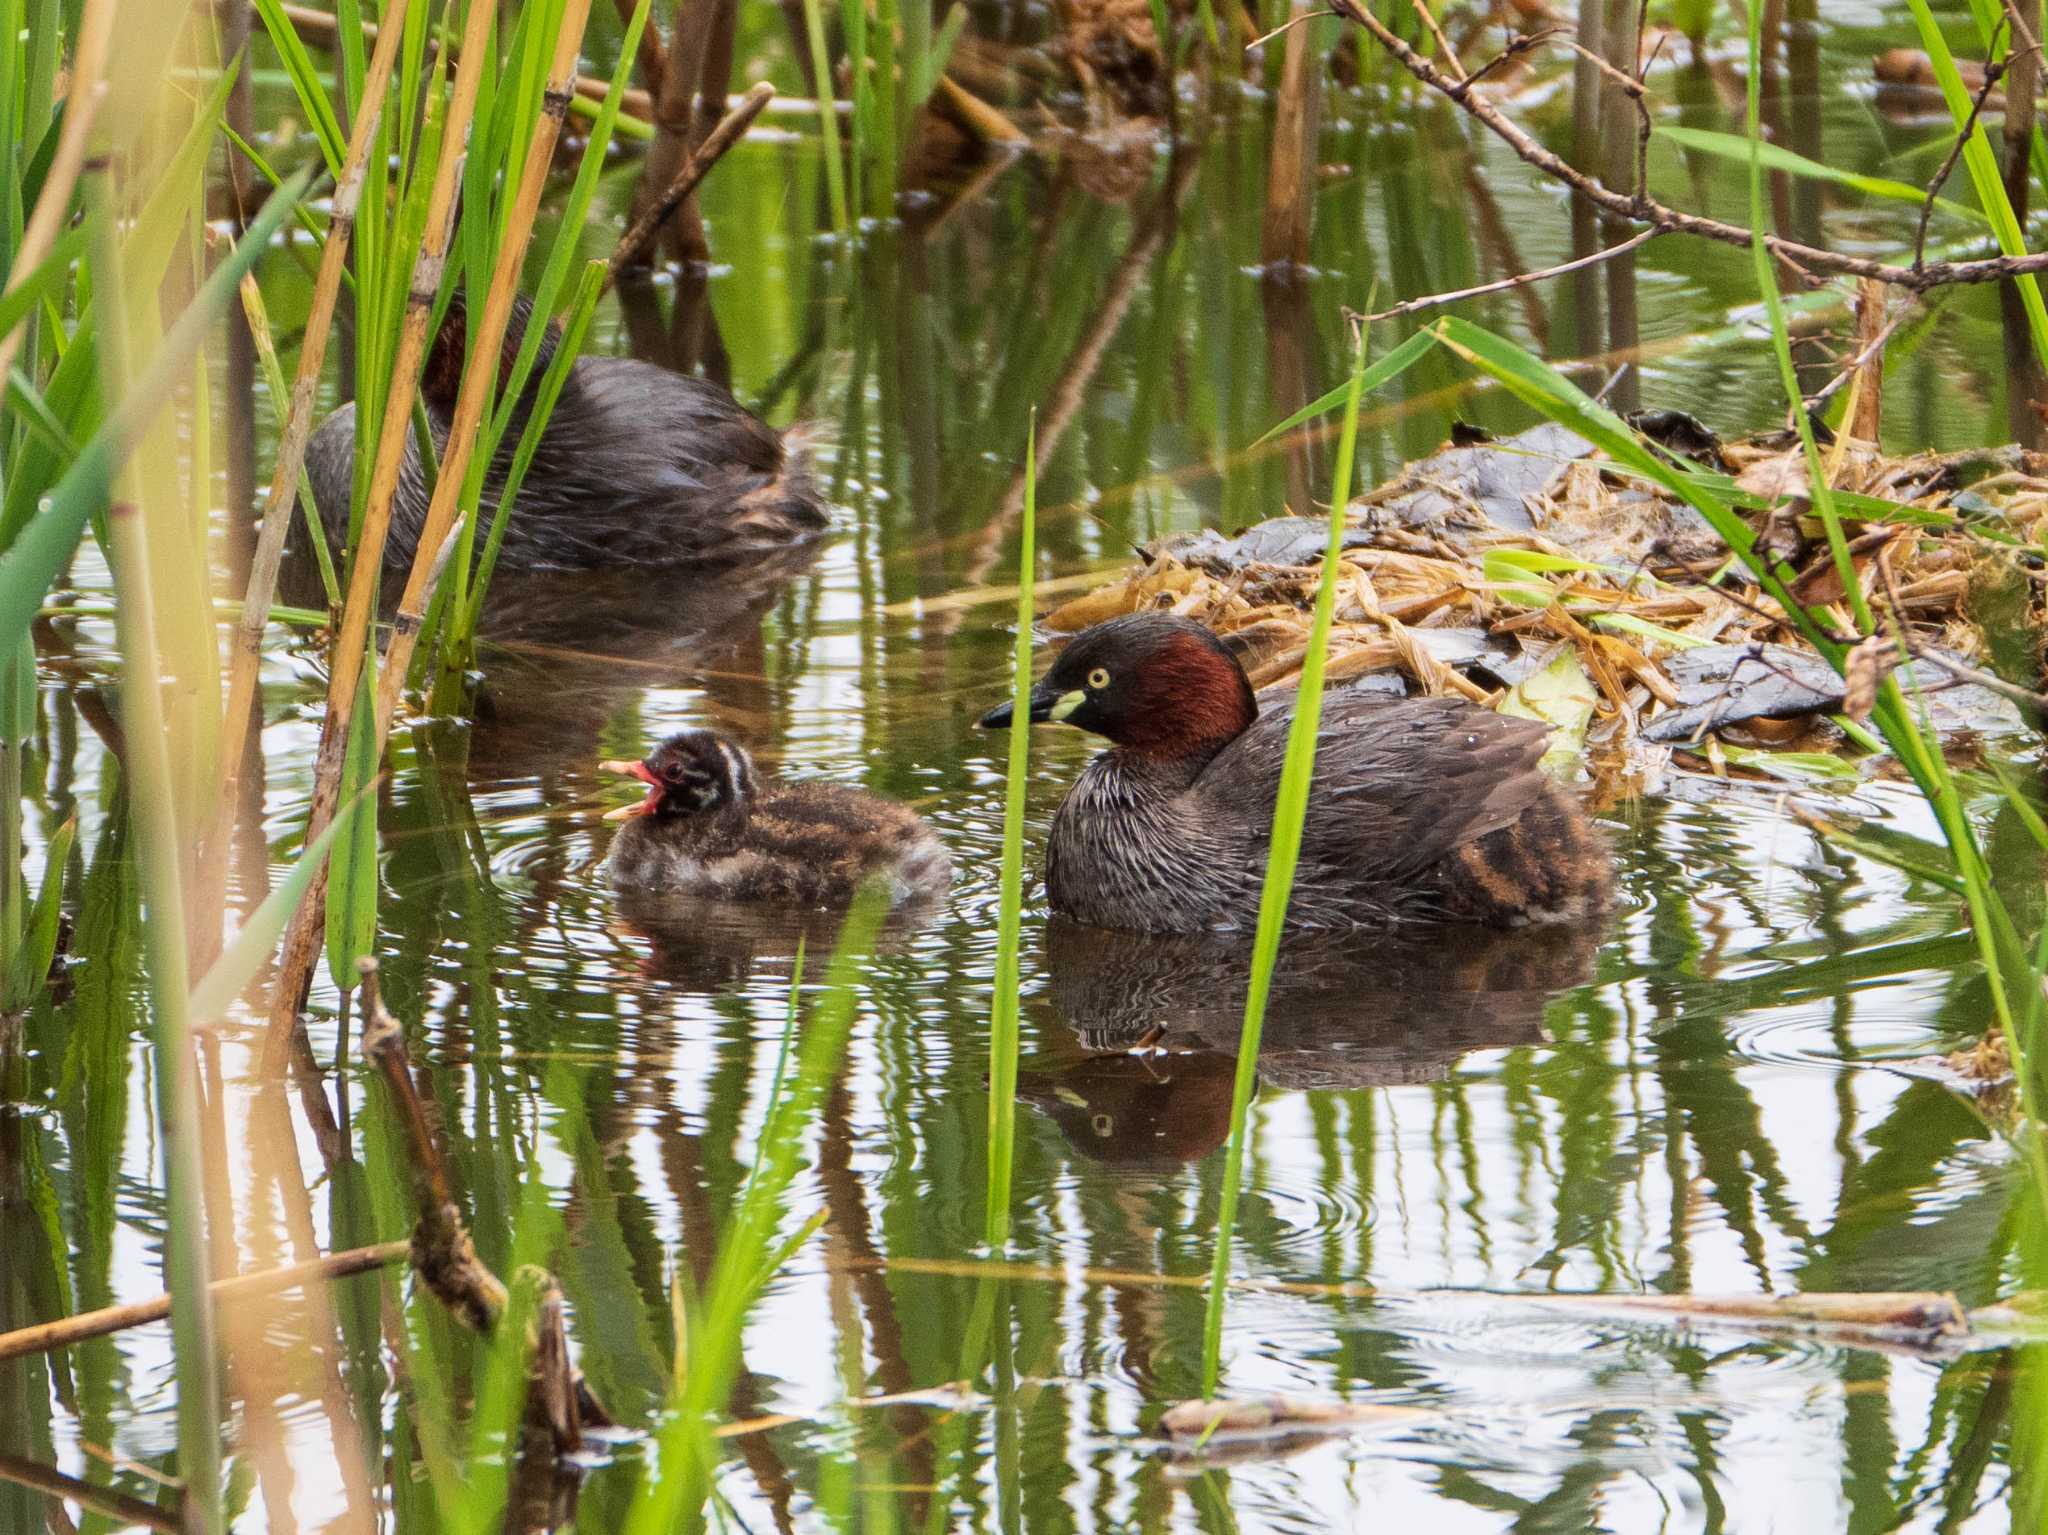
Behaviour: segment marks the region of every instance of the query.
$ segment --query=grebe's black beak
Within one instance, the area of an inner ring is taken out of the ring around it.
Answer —
[[[1082,690],[1063,691],[1046,681],[1041,681],[1028,696],[1028,718],[1032,723],[1061,722],[1086,699]],[[1005,702],[987,712],[978,722],[981,728],[994,729],[1008,727],[1014,719],[1013,702]]]

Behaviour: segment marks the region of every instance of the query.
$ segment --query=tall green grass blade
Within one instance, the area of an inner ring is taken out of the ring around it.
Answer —
[[[1756,283],[1770,322],[1772,345],[1781,384],[1792,411],[1808,471],[1813,505],[1824,525],[1835,569],[1847,592],[1861,633],[1871,633],[1872,621],[1834,504],[1826,471],[1797,379],[1774,263],[1765,240],[1763,177],[1763,143],[1760,116],[1761,10],[1749,18],[1749,53],[1752,76],[1747,90],[1746,127],[1751,145],[1748,169],[1752,264]]]
[[[1926,188],[1886,178],[1862,174],[1825,164],[1768,141],[1760,145],[1746,136],[1667,124],[1656,129],[1655,138],[1679,147],[1744,164],[1757,157],[1771,171],[1833,183],[1874,197],[1920,205],[1926,200]],[[1982,225],[1990,220],[1979,210],[1946,198],[1935,198],[1935,207],[1945,213]]]
[[[44,593],[71,556],[87,521],[107,504],[113,478],[210,333],[244,273],[253,266],[303,190],[307,177],[303,171],[265,203],[231,254],[214,271],[172,327],[149,366],[0,557],[0,638],[24,631],[41,606]]]
[[[653,1466],[624,1524],[625,1535],[665,1535],[695,1522],[710,1495],[710,1478],[717,1449],[709,1431],[711,1418],[730,1397],[747,1313],[759,1296],[770,1257],[781,1244],[774,1239],[789,1187],[799,1166],[802,1138],[844,1056],[854,1016],[858,975],[887,909],[886,891],[872,885],[857,898],[845,921],[828,972],[826,993],[801,1031],[785,1091],[769,1106],[756,1151],[757,1165],[721,1234],[711,1276],[700,1302],[685,1301],[689,1350],[682,1386],[654,1442]]]
[[[339,176],[346,156],[347,143],[317,67],[280,0],[251,0],[289,76],[300,107],[313,128],[330,176]]]
[[[817,101],[824,151],[824,168],[829,206],[834,232],[844,239],[852,229],[846,181],[846,172],[838,125],[836,93],[833,87],[821,0],[804,0],[802,5],[813,85]]]
[[[1329,535],[1274,810],[1234,1080],[1231,1121],[1204,1320],[1202,1382],[1205,1396],[1215,1396],[1220,1375],[1222,1330],[1234,1232],[1249,1137],[1249,1120],[1266,1009],[1296,869],[1312,779],[1346,510],[1351,491],[1362,391],[1367,369],[1367,331],[1360,326],[1332,483]]]
[[[1023,870],[1023,825],[1028,766],[1034,606],[1036,491],[1036,410],[1028,423],[1019,547],[1018,597],[1013,665],[1013,709],[1009,732],[999,909],[998,950],[992,1001],[988,1163],[984,1240],[992,1249],[1001,1249],[1008,1237],[1014,1159],[1020,1022],[1020,945]]]
[[[1991,224],[2002,253],[2015,256],[2027,253],[2024,233],[2006,195],[1996,159],[1981,121],[1972,122],[1972,97],[1964,85],[1952,53],[1926,0],[1907,1],[1942,93],[1958,128],[1971,121],[1963,150],[1963,160],[1980,203]],[[2048,368],[2048,314],[2035,275],[2029,274],[2014,279],[2027,319],[2037,358]]]
[[[580,241],[604,168],[613,131],[618,123],[638,44],[649,17],[651,0],[638,0],[622,40],[620,56],[605,99],[588,135],[575,178],[560,214],[560,228],[533,294],[534,323],[528,325],[506,381],[488,436],[480,439],[476,454],[487,461],[509,424],[528,379],[545,333],[545,319],[555,313],[558,299],[576,257]]]
[[[460,637],[466,651],[480,620],[482,606],[500,550],[510,510],[537,451],[542,432],[580,351],[603,289],[606,263],[595,259],[587,264],[559,345],[535,397],[533,409],[523,430],[488,532],[482,561],[468,597]]]
[[[45,868],[36,896],[27,909],[24,929],[4,979],[4,998],[0,1003],[8,1012],[25,1012],[45,986],[57,944],[63,894],[63,881],[77,830],[75,817],[66,820],[50,838],[44,850]],[[21,811],[18,803],[8,809],[17,817]]]
[[[61,294],[75,265],[84,252],[93,232],[85,221],[70,226],[59,235],[42,261],[30,272],[23,274],[16,286],[0,295],[0,337],[4,337],[26,320],[36,305],[44,300]]]
[[[346,801],[317,840],[304,850],[288,874],[269,893],[194,986],[189,1009],[196,1026],[204,1027],[226,1016],[234,1002],[271,956],[290,918],[326,860],[337,839],[355,834],[359,818],[369,821],[374,839],[374,799],[368,793]]]
[[[358,983],[357,962],[370,953],[375,937],[378,886],[376,817],[374,803],[365,808],[359,804],[347,836],[335,849],[326,910],[326,955],[330,976],[339,992],[346,993]],[[341,796],[351,804],[363,799],[377,772],[374,665],[362,668],[357,703],[343,765]]]
[[[1410,336],[1370,367],[1363,382],[1364,392],[1369,393],[1382,386],[1436,346],[1438,337],[1432,329],[1424,329]],[[1294,413],[1264,432],[1248,446],[1255,448],[1264,445],[1303,423],[1344,406],[1351,396],[1351,384],[1347,381]]]
[[[19,367],[10,370],[6,394],[7,408],[12,411],[28,437],[50,451],[59,467],[68,467],[77,457],[78,449],[65,424]]]

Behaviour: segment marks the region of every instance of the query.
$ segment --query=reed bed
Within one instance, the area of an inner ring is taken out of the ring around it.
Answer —
[[[712,6],[663,50],[644,0],[621,8],[615,64],[604,80],[584,74],[589,0],[542,0],[513,10],[388,0],[374,27],[341,6],[319,41],[331,71],[314,62],[309,16],[275,0],[254,7],[333,186],[324,222],[306,205],[313,176],[280,180],[209,262],[205,168],[228,123],[234,61],[212,57],[210,24],[164,7],[116,49],[116,0],[14,0],[0,44],[11,135],[0,135],[0,374],[14,377],[0,434],[0,1005],[11,1016],[46,1004],[73,871],[75,820],[45,845],[32,894],[23,865],[23,757],[36,725],[32,625],[89,530],[109,556],[122,670],[118,817],[94,861],[115,877],[132,855],[138,919],[124,939],[105,911],[80,914],[88,942],[139,950],[147,991],[186,1529],[226,1527],[234,1493],[223,1470],[223,1404],[239,1396],[261,1440],[260,1376],[224,1371],[221,1318],[209,1300],[233,1259],[234,1192],[220,1193],[218,1082],[201,1071],[282,938],[267,979],[266,1091],[296,1077],[325,1163],[337,1241],[356,1243],[293,1273],[376,1267],[477,1200],[465,1246],[489,1284],[335,1291],[334,1333],[373,1396],[394,1368],[409,1410],[389,1442],[355,1448],[397,1467],[383,1493],[401,1528],[499,1529],[521,1496],[519,1455],[537,1381],[582,1378],[570,1367],[561,1291],[544,1272],[567,1243],[546,1161],[514,1127],[487,1212],[479,1192],[435,1181],[432,1123],[457,1104],[422,1107],[414,1075],[431,1077],[373,994],[362,1011],[385,1087],[351,1120],[350,1075],[312,1061],[302,1015],[323,955],[343,1000],[395,928],[380,874],[379,783],[411,689],[430,715],[463,715],[509,507],[621,256],[586,261],[577,246],[627,110],[642,104],[645,133],[706,168],[749,119],[701,120],[726,101],[740,21]],[[1972,597],[1985,573],[2047,557],[2048,476],[2025,455],[1966,486],[1961,465],[1925,455],[1887,456],[1848,428],[1874,420],[1881,363],[1838,402],[1839,435],[1824,443],[1805,408],[1790,439],[1677,451],[1643,432],[1534,352],[1462,317],[1429,320],[1368,365],[1369,323],[1353,345],[1294,371],[1346,380],[1267,434],[1340,413],[1320,552],[1285,562],[1159,544],[1138,570],[1041,620],[1053,631],[1163,607],[1234,639],[1258,683],[1297,688],[1233,1077],[1207,1274],[1140,1276],[1205,1291],[1199,1389],[1223,1387],[1263,1027],[1301,832],[1324,687],[1393,670],[1498,707],[1558,708],[1575,753],[1613,783],[1640,787],[1645,727],[1675,705],[1674,658],[1706,642],[1802,645],[1846,685],[1829,752],[1883,750],[1927,800],[1945,846],[1914,855],[1962,902],[2019,1094],[2013,1136],[2048,1220],[2048,1164],[2036,1128],[2047,949],[1994,882],[1918,663],[1939,648],[1982,672]],[[1224,79],[1244,76],[1248,14],[1195,3],[1075,7],[1066,75],[1054,50],[999,49],[918,3],[802,0],[794,66],[814,94],[838,281],[898,281],[896,228],[936,114],[983,143],[1019,144],[1042,127],[1021,87],[1031,69],[1047,96],[1084,85],[1091,120],[1045,132],[1106,204],[1144,194],[1128,243],[1102,280],[1098,312],[1052,315],[959,404],[982,421],[1028,420],[1024,458],[946,488],[998,509],[971,558],[985,576],[1015,529],[1015,705],[1007,746],[996,964],[989,1024],[984,1242],[956,1365],[1006,1403],[992,1424],[996,1521],[1021,1524],[1017,1386],[1033,1370],[1014,1283],[1049,1271],[992,1262],[1008,1249],[1017,1181],[1029,714],[1041,481],[1147,275],[1151,349],[1133,391],[1121,460],[1136,485],[1148,470],[1192,264],[1220,290],[1249,251],[1164,249],[1184,212],[1178,165],[1152,176],[1155,114],[1180,110],[1173,77],[1192,63]],[[627,1535],[723,1521],[719,1479],[749,1316],[828,1218],[791,1207],[873,979],[881,902],[865,899],[807,1006],[799,947],[770,1083],[743,1177],[701,1253],[672,1254],[672,1352]],[[1480,498],[1446,469],[1410,470],[1355,509],[1361,420],[1367,398],[1410,371],[1453,366],[1479,376],[1578,438],[1572,454],[1525,506],[1529,528],[1460,519]],[[292,864],[230,932],[219,930],[228,854],[274,625],[326,626],[327,681],[310,807]],[[224,667],[211,585],[206,339],[239,298],[283,424]],[[332,612],[281,610],[273,600],[338,314],[352,313],[358,459],[347,539],[320,547]],[[1279,93],[1271,151],[1244,184],[1270,210],[1258,253],[1276,274],[1314,252],[1319,25],[1267,4],[1260,29],[1297,22],[1263,69]],[[1748,16],[1747,137],[1672,139],[1749,177],[1750,260],[1787,403],[1802,402],[1776,257],[1766,237],[1765,173],[1831,181],[1882,197],[1920,196],[1765,144],[1760,115],[1763,7]],[[2008,258],[2025,253],[2025,178],[2011,162],[2040,151],[2038,125],[2010,128],[2004,173],[1977,118],[1980,104],[1923,0],[1909,0],[1978,205],[1940,215],[1986,228]],[[885,414],[935,420],[940,391],[918,355],[882,330],[852,338],[846,436],[864,442],[871,384]],[[1281,502],[1274,457],[1224,447],[1252,409],[1228,367],[1186,371],[1214,439],[1195,444],[1230,470],[1226,508],[1271,511]],[[321,248],[288,386],[251,273],[288,219],[311,226]],[[379,616],[393,496],[408,442],[435,461],[425,530],[388,621]],[[455,292],[464,296],[471,361],[436,453],[418,401],[421,362]],[[501,370],[522,277],[571,111],[586,130],[533,291],[535,319]],[[1494,689],[1431,644],[1475,628],[1543,663],[1527,681]],[[893,1527],[900,1506],[849,1471],[820,1474],[818,1501],[833,1520]],[[1091,229],[1047,232],[1048,291],[1102,268]],[[545,1091],[563,1141],[603,1164],[567,1072]],[[177,59],[198,89],[126,91],[136,66],[118,54]],[[930,1436],[942,1468],[971,1472],[974,1428],[960,1413]],[[487,524],[481,489],[531,385],[510,476]],[[2048,318],[2031,271],[2014,283],[2031,347],[2048,362]],[[1096,71],[1078,39],[1109,36],[1137,57],[1127,78]],[[1790,565],[1759,525],[1788,506],[1811,551]],[[276,1136],[295,1221],[311,1212],[288,1120]],[[1703,739],[1684,749],[1715,774],[1771,771]],[[61,115],[54,110],[59,10],[76,11]],[[1449,523],[1380,516],[1425,492],[1450,508]],[[1427,10],[1398,23],[1421,47],[1456,56]],[[913,504],[901,446],[883,450],[891,505]],[[480,1033],[493,1023],[489,960],[471,958]],[[2010,780],[2000,780],[2048,853],[2048,829]],[[564,332],[553,364],[536,380],[543,323]],[[1117,117],[1138,153],[1096,152]],[[409,743],[423,761],[445,749],[423,723]],[[1987,43],[2006,25],[1988,5],[1974,9]],[[845,1367],[848,1414],[871,1403]],[[462,915],[488,932],[482,888]],[[926,1524],[946,1528],[945,1499],[931,1496]]]

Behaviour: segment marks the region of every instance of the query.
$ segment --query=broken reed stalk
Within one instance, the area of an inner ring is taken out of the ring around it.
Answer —
[[[314,1282],[343,1278],[405,1259],[410,1247],[406,1243],[390,1242],[346,1250],[303,1262],[214,1281],[208,1287],[208,1297],[215,1303],[283,1292]],[[98,1309],[0,1334],[0,1361],[54,1350],[165,1319],[170,1314],[172,1298],[167,1292],[147,1300]]]
[[[331,823],[338,804],[352,720],[381,587],[382,555],[411,421],[432,310],[439,289],[454,225],[454,197],[485,64],[493,6],[471,5],[427,210],[423,239],[407,294],[404,322],[392,371],[360,537],[355,549],[341,625],[331,651],[330,677],[305,838],[310,844]],[[282,1070],[290,1033],[308,990],[324,934],[325,872],[315,880],[287,930],[272,997],[265,1068],[272,1075]],[[433,547],[422,538],[423,553]]]
[[[1814,1292],[1775,1296],[1573,1293],[1446,1288],[1404,1291],[1359,1281],[1282,1280],[1234,1274],[1226,1284],[1233,1293],[1426,1305],[1460,1300],[1566,1309],[1672,1326],[1703,1322],[1823,1331],[1849,1339],[1862,1335],[1893,1343],[1938,1343],[1968,1336],[1979,1323],[2009,1328],[2031,1320],[2026,1295],[1972,1313],[1947,1292]],[[976,1281],[994,1278],[1023,1282],[1128,1289],[1198,1290],[1211,1285],[1211,1275],[1092,1267],[1077,1269],[996,1258],[937,1259],[899,1256],[838,1255],[828,1259],[828,1271],[889,1273]]]
[[[488,1334],[507,1304],[507,1291],[478,1258],[457,1206],[438,1136],[414,1082],[401,1028],[383,1004],[375,960],[359,961],[363,1056],[384,1081],[409,1157],[420,1214],[410,1246],[413,1264],[426,1286],[471,1330]]]
[[[481,321],[469,338],[467,360],[434,491],[394,619],[376,699],[377,740],[380,747],[391,722],[439,569],[438,558],[453,529],[476,438],[500,374],[500,355],[530,237],[568,104],[591,0],[569,0],[564,9],[543,100],[526,156],[516,198],[499,244]]]
[[[11,1455],[0,1455],[0,1480],[45,1494],[54,1501],[76,1503],[82,1510],[112,1521],[115,1528],[143,1528],[171,1535],[186,1535],[187,1526],[178,1507],[168,1508],[70,1476],[57,1468]],[[65,1528],[56,1523],[54,1506],[49,1529]]]
[[[1316,28],[1305,0],[1295,0],[1292,25],[1285,40],[1281,83],[1274,119],[1262,239],[1262,260],[1268,269],[1305,269],[1309,262],[1315,168],[1313,148],[1318,142],[1322,58],[1309,52]]]
[[[376,961],[366,958],[359,962],[363,1057],[385,1084],[409,1159],[419,1215],[409,1247],[412,1264],[425,1286],[471,1331],[489,1338],[508,1309],[508,1290],[479,1258],[455,1198],[436,1127],[413,1079],[402,1029],[382,1003]],[[548,1426],[560,1453],[580,1446],[582,1426],[610,1426],[613,1422],[580,1373],[569,1362],[558,1285],[544,1270],[527,1269],[518,1276],[522,1284],[537,1285],[535,1354],[529,1378],[529,1417]]]
[[[667,220],[690,196],[719,160],[737,143],[775,94],[771,83],[764,81],[756,83],[719,121],[692,154],[666,190],[625,233],[607,264],[603,288],[608,291],[622,270],[637,263]]]
[[[1885,317],[1886,291],[1883,285],[1867,279],[1860,279],[1855,309],[1857,356],[1854,403],[1847,429],[1848,436],[1875,444],[1880,440],[1884,366],[1883,348],[1888,329]]]
[[[1471,81],[1454,81],[1394,34],[1358,0],[1331,0],[1332,10],[1369,33],[1412,77],[1444,96],[1483,125],[1529,165],[1575,191],[1600,210],[1619,220],[1747,248],[1753,242],[1751,229],[1672,208],[1641,192],[1625,193],[1580,170],[1550,150],[1471,88],[1484,71],[1475,71]],[[1869,278],[1918,293],[1952,285],[1992,282],[2048,271],[2048,252],[1900,266],[1811,246],[1764,232],[1762,242],[1773,257],[1801,272]]]
[[[2041,68],[2039,45],[2042,17],[2042,0],[2011,0],[2009,15],[2017,33],[2011,44],[2006,75],[2006,109],[2003,122],[2005,159],[2003,183],[2015,217],[2023,228],[2027,222],[2033,166],[2031,152],[2034,139]]]
[[[222,736],[225,773],[220,825],[211,846],[221,848],[219,833],[232,818],[271,599],[297,493],[334,312],[353,235],[368,155],[379,121],[411,0],[390,0],[356,107],[351,136],[332,200],[332,213],[300,348],[300,354],[234,641]]]
[[[111,38],[115,0],[86,0],[72,57],[72,76],[57,145],[36,203],[25,226],[4,290],[10,291],[40,265],[68,220],[73,192],[85,161],[90,132],[107,88],[104,76]],[[20,341],[24,320],[0,337],[0,390],[4,390]]]

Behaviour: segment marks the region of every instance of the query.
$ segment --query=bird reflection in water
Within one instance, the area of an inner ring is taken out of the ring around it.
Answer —
[[[1019,1096],[1052,1119],[1075,1148],[1104,1163],[1135,1170],[1166,1170],[1204,1158],[1228,1137],[1236,1054],[1249,980],[1249,944],[1244,938],[1135,936],[1054,920],[1046,934],[1049,1007],[1069,1032],[1049,1063],[1020,1073]],[[1303,935],[1283,943],[1268,1003],[1257,1072],[1263,1084],[1290,1090],[1386,1086],[1441,1081],[1468,1052],[1545,1043],[1545,1006],[1558,992],[1589,981],[1603,929],[1597,925],[1535,927],[1502,932],[1463,926],[1400,940],[1360,933]]]
[[[758,977],[791,975],[801,942],[806,976],[822,978],[848,914],[845,910],[795,908],[771,903],[748,904],[633,889],[616,890],[614,931],[644,951],[637,967],[642,978],[702,992],[736,986]],[[885,955],[900,952],[910,936],[943,913],[946,899],[938,894],[895,907],[876,934],[874,952]]]

